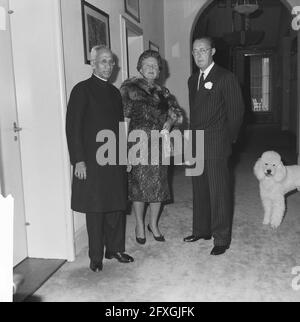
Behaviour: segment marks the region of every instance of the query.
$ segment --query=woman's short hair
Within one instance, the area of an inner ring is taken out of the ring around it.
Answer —
[[[140,56],[138,60],[137,66],[137,70],[140,71],[142,67],[143,61],[148,58],[151,57],[155,58],[157,61],[159,68],[159,70],[163,70],[162,69],[163,64],[162,59],[160,55],[157,51],[151,50],[145,50]]]

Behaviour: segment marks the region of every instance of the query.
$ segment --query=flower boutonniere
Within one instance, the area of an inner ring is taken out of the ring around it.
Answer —
[[[205,88],[209,90],[211,90],[213,87],[213,83],[211,82],[206,82],[204,85]]]

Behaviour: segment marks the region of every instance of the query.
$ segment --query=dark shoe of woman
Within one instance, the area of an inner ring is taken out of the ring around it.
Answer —
[[[150,227],[148,223],[147,229],[148,227],[149,232],[151,232],[155,240],[161,242],[165,242],[165,239],[163,235],[157,236],[155,236]]]
[[[146,238],[141,238],[136,236],[136,238],[137,243],[140,243],[138,244],[144,245],[146,242]],[[136,231],[135,229],[135,234],[137,235]]]
[[[138,243],[142,245],[144,245],[146,242],[146,238],[142,238],[136,237],[137,244]]]

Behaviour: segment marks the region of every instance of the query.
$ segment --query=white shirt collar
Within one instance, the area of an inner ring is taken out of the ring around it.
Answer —
[[[108,80],[100,77],[98,75],[94,74],[93,73],[94,76],[105,82],[109,81]]]
[[[202,73],[203,75],[204,80],[205,80],[207,76],[213,67],[215,63],[213,61],[205,70],[203,73],[200,69],[200,71],[198,79],[197,90],[199,90],[201,75],[202,77]]]
[[[205,80],[207,76],[213,67],[215,63],[213,62],[204,70],[206,71],[202,72],[200,69],[200,78],[202,74],[203,73],[204,73],[204,78]]]

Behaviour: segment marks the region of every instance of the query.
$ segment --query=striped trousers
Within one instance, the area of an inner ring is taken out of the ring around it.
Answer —
[[[214,239],[214,246],[221,246],[230,245],[232,228],[233,212],[233,196],[227,158],[222,159],[213,159],[205,160],[204,171],[201,176],[192,177],[193,189],[193,235],[203,236],[212,235]]]
[[[110,213],[86,213],[86,225],[88,234],[89,254],[90,259],[96,262],[102,262],[103,257],[104,253],[104,245],[107,251],[111,253],[120,252],[125,252],[125,236],[126,214],[123,212],[112,212]]]

